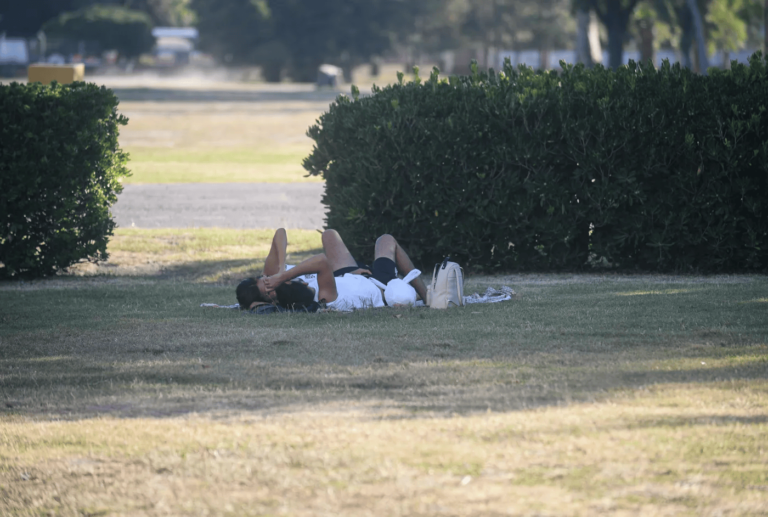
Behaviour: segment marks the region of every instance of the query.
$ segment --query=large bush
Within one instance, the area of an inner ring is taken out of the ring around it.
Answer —
[[[486,270],[575,269],[595,265],[651,270],[765,270],[768,266],[768,67],[758,54],[748,67],[734,63],[731,71],[714,71],[706,77],[667,63],[660,68],[632,63],[615,71],[566,65],[561,74],[505,65],[502,73],[480,73],[440,80],[435,69],[428,81],[416,80],[375,89],[371,97],[340,97],[307,133],[317,144],[303,167],[326,180],[327,225],[340,231],[354,253],[368,253],[374,238],[385,231],[396,235],[422,264],[437,261],[448,252],[463,264]]]
[[[57,17],[45,23],[42,28],[48,37],[67,39],[78,41],[85,40],[99,42],[103,49],[113,49],[128,57],[135,57],[151,50],[155,42],[152,32],[153,24],[150,16],[144,12],[127,9],[119,6],[95,4],[77,11],[63,13]]]
[[[79,83],[45,86],[38,83],[27,85],[13,84],[0,86],[0,264],[0,276],[41,276],[53,273],[83,259],[97,260],[106,258],[106,245],[114,227],[109,210],[121,190],[120,177],[129,174],[125,167],[126,157],[118,147],[118,128],[128,120],[117,112],[117,98],[110,90],[91,84]]]

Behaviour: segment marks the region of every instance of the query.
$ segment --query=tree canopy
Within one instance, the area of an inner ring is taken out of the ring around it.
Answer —
[[[136,11],[117,6],[105,5],[93,5],[77,11],[63,13],[56,18],[43,24],[43,30],[48,36],[62,38],[98,41],[106,49],[114,49],[129,57],[134,57],[150,50],[154,44],[154,38],[152,34],[152,21],[148,14],[140,11]]]
[[[318,65],[325,62],[341,66],[347,73],[355,66],[396,50],[409,61],[417,61],[424,55],[449,50],[473,50],[490,57],[493,50],[551,50],[574,47],[577,41],[575,13],[594,13],[601,22],[600,35],[609,52],[611,67],[620,66],[626,46],[634,38],[646,59],[659,46],[678,49],[686,66],[696,67],[691,51],[700,38],[695,35],[697,25],[710,52],[717,50],[734,51],[746,46],[761,46],[764,33],[763,0],[275,0],[25,0],[0,0],[0,31],[9,36],[33,37],[41,27],[64,34],[64,24],[76,39],[99,37],[103,47],[114,46],[122,30],[97,29],[94,18],[82,27],[75,23],[87,23],[82,13],[113,12],[100,18],[125,28],[127,20],[114,13],[131,11],[137,23],[143,25],[197,26],[200,32],[200,47],[226,64],[251,64],[261,66],[268,80],[278,80],[285,74],[296,80],[313,80]],[[121,47],[130,55],[147,48],[143,35],[134,46],[122,39]]]
[[[260,64],[273,67],[277,62],[284,63],[293,78],[299,80],[313,79],[319,64],[326,62],[348,67],[364,62],[387,51],[399,26],[409,23],[408,13],[413,9],[406,0],[329,0],[322,2],[311,0],[231,0],[224,2],[217,0],[192,0],[191,5],[197,14],[202,47],[227,62]]]

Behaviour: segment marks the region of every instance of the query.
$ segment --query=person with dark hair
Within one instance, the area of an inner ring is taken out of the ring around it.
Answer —
[[[236,295],[241,309],[250,310],[262,304],[275,304],[285,308],[297,309],[308,308],[315,302],[324,302],[327,307],[342,310],[384,306],[386,302],[381,291],[369,278],[374,278],[385,285],[400,273],[406,275],[415,268],[405,251],[391,235],[385,234],[377,239],[374,250],[375,258],[372,269],[355,260],[336,230],[327,230],[322,234],[323,252],[310,258],[293,267],[285,264],[287,244],[287,234],[281,227],[275,233],[262,275],[245,279],[237,286]],[[426,300],[426,287],[419,277],[410,282],[422,300]]]

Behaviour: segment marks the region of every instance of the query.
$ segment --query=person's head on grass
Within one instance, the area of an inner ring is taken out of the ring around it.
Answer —
[[[237,300],[242,310],[250,310],[261,304],[276,304],[284,308],[295,309],[307,308],[314,300],[314,291],[303,282],[296,280],[282,284],[274,290],[267,290],[262,275],[254,278],[250,277],[240,282],[236,289]]]

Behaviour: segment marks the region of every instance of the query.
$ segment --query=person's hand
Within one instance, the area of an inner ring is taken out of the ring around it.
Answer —
[[[284,278],[285,278],[284,272],[279,272],[272,276],[264,277],[264,284],[267,291],[272,291],[285,282]]]
[[[359,275],[365,275],[372,276],[372,272],[371,271],[367,269],[360,268],[356,270],[355,270],[348,274]]]

